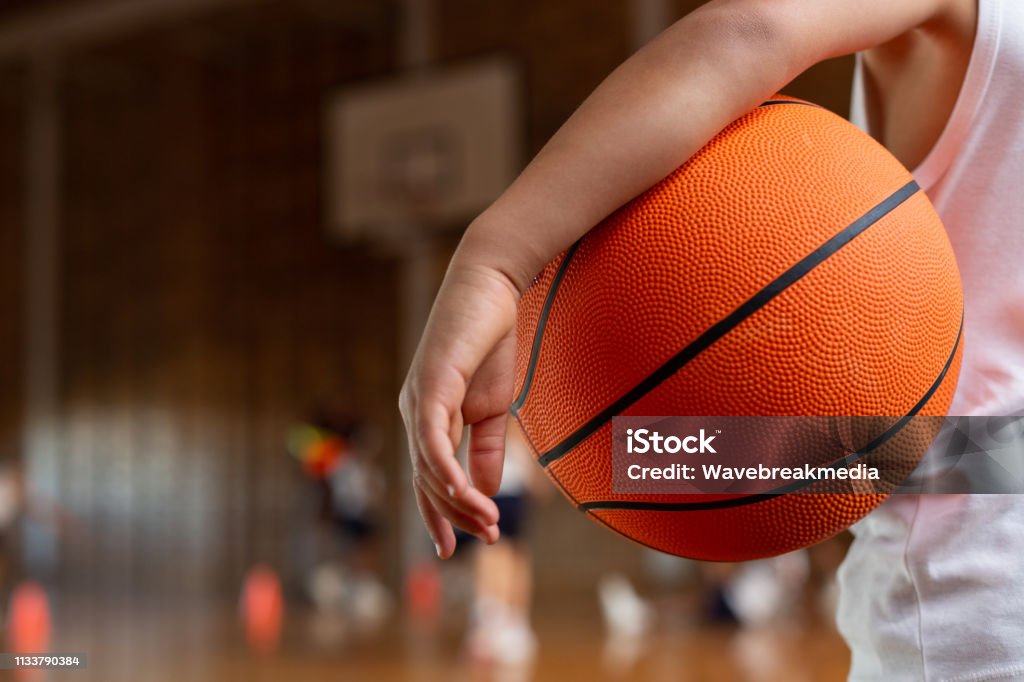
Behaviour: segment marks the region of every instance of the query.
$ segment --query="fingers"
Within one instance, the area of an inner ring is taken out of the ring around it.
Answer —
[[[443,408],[438,405],[434,415],[423,413],[418,420],[414,438],[416,449],[433,478],[440,485],[440,489],[446,492],[449,497],[455,497],[468,487],[468,481],[464,472],[455,455],[455,445],[449,433],[449,416],[443,413]]]
[[[436,509],[456,525],[464,530],[485,539],[486,530],[498,522],[498,512],[496,504],[490,498],[473,488],[467,488],[462,498],[452,498],[429,475],[419,476],[421,489],[426,493]]]
[[[474,518],[463,514],[443,498],[427,493],[427,497],[439,512],[455,525],[489,544],[495,541],[498,536],[497,523],[485,524]]]
[[[447,432],[446,424],[422,415],[417,439],[410,443],[416,473],[420,475],[435,498],[438,507],[451,507],[462,515],[471,518],[483,529],[497,522],[497,508],[491,500],[481,492],[469,486],[467,477],[455,455],[455,446]],[[468,527],[467,531],[474,532],[476,528]],[[462,527],[456,519],[448,517]]]
[[[471,427],[468,455],[469,474],[474,486],[484,495],[493,496],[497,494],[500,486],[504,458],[507,423],[507,416],[503,414],[486,419],[475,424]]]
[[[414,483],[414,491],[417,504],[420,514],[423,519],[435,547],[436,552],[439,558],[445,559],[451,556],[455,548],[455,538],[451,523],[439,513],[418,484]]]
[[[450,420],[441,403],[437,403],[432,411],[424,408],[419,400],[404,389],[399,403],[408,439],[409,452],[415,473],[422,476],[429,475],[445,491],[452,495],[467,485],[465,476],[454,455],[455,445],[448,434]]]
[[[454,524],[488,543],[496,542],[499,534],[497,527],[498,511],[495,503],[480,491],[469,486],[467,478],[454,453],[455,445],[449,437],[446,420],[438,419],[438,411],[432,415],[419,410],[415,402],[405,395],[403,399],[403,415],[406,421],[410,454],[414,473],[414,486],[418,508],[441,559],[450,557],[455,547]]]
[[[487,495],[497,494],[501,479],[503,462],[505,455],[505,439],[508,423],[508,411],[511,403],[514,378],[516,340],[514,329],[508,332],[495,347],[477,372],[467,390],[462,409],[465,420],[471,424],[469,451],[469,471],[474,485]]]
[[[437,494],[422,476],[416,476],[414,480],[414,489],[418,508],[434,544],[439,558],[445,559],[450,557],[454,551],[456,543],[452,523],[469,532],[488,544],[496,542],[500,534],[496,522],[486,524],[461,512],[442,496]],[[497,516],[496,506],[493,515]]]

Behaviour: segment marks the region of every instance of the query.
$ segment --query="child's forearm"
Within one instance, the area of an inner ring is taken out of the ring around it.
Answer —
[[[505,193],[469,227],[453,265],[483,265],[503,274],[520,292],[544,265],[612,211],[657,182],[688,159],[725,126],[767,98],[816,61],[886,41],[931,16],[938,4],[937,0],[859,0],[777,0],[768,3],[749,0],[717,0],[682,19],[616,69],[562,127]]]
[[[722,128],[775,92],[792,77],[792,66],[774,43],[770,28],[748,25],[751,30],[738,30],[729,12],[699,11],[680,21],[614,71],[571,117],[502,196],[469,227],[453,266],[463,263],[484,264],[506,275],[519,290],[553,257],[621,205],[659,181],[696,152]]]

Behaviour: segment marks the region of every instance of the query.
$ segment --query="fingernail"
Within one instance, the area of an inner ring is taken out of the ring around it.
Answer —
[[[435,542],[434,544],[435,550],[436,553],[438,558],[441,558],[441,548],[440,544]]]
[[[456,492],[456,490],[454,486],[450,484],[449,484],[446,489],[449,497],[454,497]]]

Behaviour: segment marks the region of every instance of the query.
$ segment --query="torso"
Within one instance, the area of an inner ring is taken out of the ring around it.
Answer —
[[[871,133],[908,168],[914,169],[923,161],[940,136],[953,110],[970,58],[977,21],[977,0],[951,0],[946,11],[931,22],[893,40],[864,52],[863,59],[867,114]]]

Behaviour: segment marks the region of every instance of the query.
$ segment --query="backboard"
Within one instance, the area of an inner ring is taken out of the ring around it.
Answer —
[[[326,165],[326,214],[332,234],[346,241],[383,238],[411,228],[428,229],[460,228],[492,202],[509,184],[520,170],[522,141],[518,72],[507,60],[491,59],[436,72],[358,86],[339,93],[329,101],[325,113]]]

